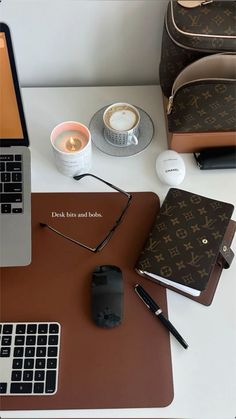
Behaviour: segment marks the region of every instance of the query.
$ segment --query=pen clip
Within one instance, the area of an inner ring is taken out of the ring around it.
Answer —
[[[144,303],[148,308],[149,310],[150,308],[150,307],[146,302],[145,300],[144,302],[144,300],[139,293],[137,289],[137,284],[134,288],[134,289],[136,293],[139,297]]]

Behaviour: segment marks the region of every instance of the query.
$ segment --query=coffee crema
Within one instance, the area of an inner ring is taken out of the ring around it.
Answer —
[[[139,120],[139,116],[138,115],[132,107],[127,105],[114,105],[107,109],[107,110],[104,116],[104,121],[107,126],[112,129],[116,131],[128,131],[135,127]]]

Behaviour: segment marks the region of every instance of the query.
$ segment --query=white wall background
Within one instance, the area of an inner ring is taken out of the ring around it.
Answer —
[[[0,19],[10,26],[12,34],[20,82],[24,86],[52,86],[115,85],[154,84],[158,83],[158,68],[159,64],[162,32],[164,16],[168,0],[3,0],[0,4]]]

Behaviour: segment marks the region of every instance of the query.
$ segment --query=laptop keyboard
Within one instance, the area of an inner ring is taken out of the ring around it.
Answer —
[[[22,166],[23,156],[20,154],[11,155],[13,154],[2,154],[0,157],[0,210],[2,214],[21,213],[23,212],[23,183]]]
[[[57,389],[59,359],[60,337],[60,332],[61,328],[59,323],[46,322],[22,323],[0,323],[0,396],[15,395],[51,395],[56,393]]]

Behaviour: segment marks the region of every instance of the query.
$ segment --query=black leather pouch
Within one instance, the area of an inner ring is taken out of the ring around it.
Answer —
[[[194,153],[194,156],[200,169],[202,170],[221,169],[229,169],[236,168],[236,146],[231,146],[227,147],[208,148],[203,150],[199,153]]]

